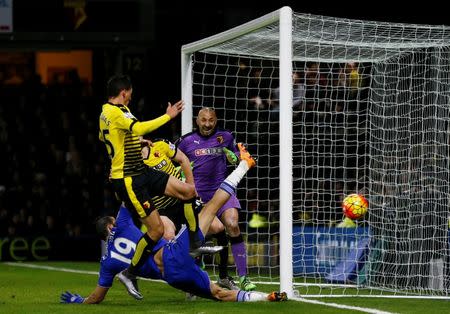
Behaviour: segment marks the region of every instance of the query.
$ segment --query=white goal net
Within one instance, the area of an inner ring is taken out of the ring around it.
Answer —
[[[281,282],[290,285],[302,295],[344,295],[348,293],[363,295],[449,296],[449,239],[448,235],[450,160],[450,28],[443,26],[397,24],[336,18],[294,13],[284,8],[241,26],[195,43],[183,46],[183,95],[188,107],[183,114],[183,133],[190,131],[199,108],[203,106],[215,107],[219,118],[219,126],[232,131],[238,141],[247,143],[249,151],[258,157],[258,165],[240,185],[238,196],[241,201],[240,226],[246,240],[249,272],[252,279],[261,282]],[[361,193],[369,200],[369,212],[359,221],[344,221],[340,201],[350,193]],[[283,10],[289,13],[287,22],[279,16]],[[292,25],[287,33],[282,25]],[[283,40],[288,40],[287,49],[283,48]]]

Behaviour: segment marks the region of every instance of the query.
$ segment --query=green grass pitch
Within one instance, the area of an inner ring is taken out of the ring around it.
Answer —
[[[291,300],[287,302],[225,303],[202,299],[198,299],[194,301],[186,301],[184,293],[173,288],[164,283],[149,281],[140,281],[140,288],[145,298],[139,302],[131,298],[120,283],[115,282],[104,301],[97,305],[59,304],[59,295],[66,290],[86,296],[96,287],[97,276],[92,274],[76,273],[44,269],[20,267],[0,262],[0,313],[122,313],[244,313],[248,314],[277,313],[355,313],[368,312],[344,309],[323,305],[310,304]],[[334,303],[373,309],[373,313],[389,312],[394,313],[445,313],[449,311],[450,302],[443,300],[430,300],[350,298],[320,299],[321,302]],[[68,262],[42,262],[29,264],[40,266],[48,266],[94,272],[98,271],[98,263]],[[265,285],[258,285],[259,290],[269,292],[278,288]]]

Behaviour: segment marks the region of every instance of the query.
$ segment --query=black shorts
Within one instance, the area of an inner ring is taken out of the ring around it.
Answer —
[[[157,195],[163,195],[169,178],[168,174],[149,167],[146,167],[144,172],[136,176],[128,177],[121,179],[112,179],[112,184],[115,191],[120,200],[124,202],[126,207],[132,212],[142,218],[148,216],[155,208],[151,201],[151,197]]]
[[[188,225],[187,220],[184,213],[184,204],[182,201],[178,201],[177,203],[167,208],[159,209],[158,210],[160,215],[168,217],[174,224],[177,232],[181,229],[182,224]],[[204,205],[204,204],[200,203],[196,203],[195,205],[195,209],[194,209],[197,214],[199,214]]]
[[[184,204],[180,201],[177,202],[177,203],[167,208],[161,209],[158,210],[160,215],[168,217],[174,224],[176,229],[176,234],[180,229],[182,224],[187,224],[186,219],[184,215]]]

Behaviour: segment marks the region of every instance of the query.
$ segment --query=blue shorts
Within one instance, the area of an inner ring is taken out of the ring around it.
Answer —
[[[210,287],[210,280],[208,274],[204,271],[196,264],[194,259],[189,254],[189,233],[187,228],[183,227],[175,238],[164,246],[163,254],[164,272],[163,278],[167,283],[175,288],[194,294],[201,297],[213,299]],[[201,237],[204,238],[203,234],[199,231]]]

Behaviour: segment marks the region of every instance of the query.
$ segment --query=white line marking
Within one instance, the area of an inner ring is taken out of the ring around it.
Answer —
[[[98,277],[98,271],[93,271],[79,270],[67,268],[60,267],[56,267],[41,265],[37,265],[24,263],[4,262],[3,264],[11,266],[20,267],[49,270],[65,272],[82,274],[97,275]],[[165,281],[139,277],[141,279],[145,281],[159,282],[168,284]]]
[[[347,309],[354,310],[367,313],[378,314],[393,314],[395,313],[385,311],[377,310],[379,309],[366,308],[341,304],[332,303],[324,302],[296,297],[291,297],[293,298],[289,298],[289,300],[294,300],[296,301],[308,303],[321,305],[338,308],[343,309]]]
[[[78,273],[83,274],[98,275],[98,271],[92,271],[80,270],[65,268],[59,267],[55,267],[42,265],[38,265],[23,263],[6,262],[2,264],[5,264],[11,266],[29,268],[41,269],[59,271],[63,272]]]

